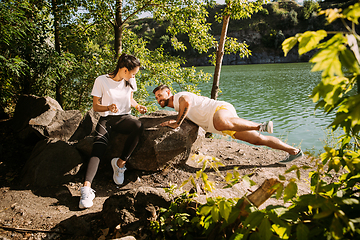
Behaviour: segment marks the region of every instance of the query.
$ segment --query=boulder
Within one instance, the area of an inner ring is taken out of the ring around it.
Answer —
[[[95,131],[96,126],[98,121],[100,117],[100,114],[94,111],[93,108],[87,112],[81,121],[78,128],[76,130],[69,140],[69,141],[73,142],[74,141],[79,141],[87,137],[88,136],[92,135]]]
[[[76,110],[67,110],[69,111],[58,110],[54,111],[54,113],[50,110],[46,112],[35,118],[30,119],[29,124],[33,129],[37,131],[37,133],[46,138],[50,138],[57,139],[65,141],[69,140],[73,135],[79,126],[82,119],[82,115],[80,111]]]
[[[185,164],[191,152],[192,145],[198,137],[198,133],[199,127],[189,120],[185,119],[180,128],[176,130],[168,127],[161,127],[160,124],[171,119],[176,120],[178,113],[173,111],[168,111],[160,110],[147,115],[142,116],[138,119],[144,124],[144,133],[136,150],[132,155],[127,166],[140,170],[155,171],[163,169],[168,164]],[[111,153],[119,154],[113,146],[110,146]],[[116,146],[120,139],[119,137],[114,140]]]
[[[187,160],[191,151],[192,145],[198,137],[199,126],[188,120],[184,120],[180,129],[176,130],[168,127],[161,127],[160,124],[171,119],[176,119],[177,113],[173,111],[168,111],[160,110],[147,115],[143,115],[139,119],[144,125],[144,132],[137,147],[136,148],[127,164],[127,167],[139,170],[152,171],[157,171],[162,169],[168,164],[184,164]],[[104,160],[108,162],[113,158],[121,155],[125,141],[128,136],[120,133],[114,133],[109,141],[109,145],[104,157]],[[86,137],[78,142],[76,146],[80,152],[84,153],[88,157],[90,157],[92,147],[93,139],[92,137]]]
[[[181,125],[180,129],[176,130],[168,127],[161,127],[160,124],[171,119],[176,119],[177,112],[160,110],[140,117],[139,119],[144,125],[144,132],[140,139],[139,143],[126,165],[129,168],[148,171],[157,171],[162,169],[169,164],[184,164],[187,160],[190,154],[192,145],[198,137],[198,126],[189,120],[185,120]],[[128,136],[118,133],[114,133],[109,143],[108,148],[104,157],[105,161],[109,161],[113,158],[121,155],[125,141]]]
[[[106,226],[110,228],[114,228],[119,225],[122,232],[135,231],[140,227],[148,225],[151,219],[155,220],[156,212],[159,208],[168,208],[170,205],[171,199],[164,189],[148,187],[142,187],[122,192],[118,192],[111,196],[104,202],[101,214]]]
[[[66,141],[72,136],[78,127],[82,119],[81,111],[75,110],[64,111],[56,100],[49,97],[40,97],[29,95],[23,95],[19,100],[16,106],[13,121],[13,129],[18,132],[19,138],[25,141],[34,141],[34,134],[39,138],[37,140],[48,138],[54,138]]]
[[[22,185],[25,186],[42,187],[59,185],[71,181],[78,172],[83,162],[80,154],[76,149],[76,148],[63,141],[52,139],[54,140],[43,140],[38,142],[33,150],[31,155],[22,170],[21,177],[22,175]]]

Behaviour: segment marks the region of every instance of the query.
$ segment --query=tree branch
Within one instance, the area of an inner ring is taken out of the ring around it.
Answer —
[[[65,233],[53,230],[37,229],[20,228],[11,227],[1,226],[0,227],[0,228],[6,230],[10,231],[25,232],[39,232],[50,233],[54,233],[66,235],[70,235],[72,234],[66,233]]]

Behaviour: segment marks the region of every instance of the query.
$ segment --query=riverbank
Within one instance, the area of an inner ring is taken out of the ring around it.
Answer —
[[[0,238],[5,239],[96,239],[100,237],[111,239],[119,236],[102,225],[98,217],[102,210],[102,206],[106,199],[119,191],[124,191],[128,189],[136,189],[142,186],[149,186],[159,188],[169,187],[169,183],[179,185],[191,176],[195,176],[200,167],[190,157],[186,164],[181,166],[170,166],[161,171],[151,172],[130,170],[126,172],[124,185],[116,186],[112,180],[112,172],[100,168],[92,186],[96,191],[96,197],[92,208],[84,210],[79,210],[78,205],[82,181],[81,177],[70,183],[55,187],[39,189],[28,189],[24,186],[19,185],[21,165],[14,162],[2,161],[0,177]],[[227,197],[239,197],[254,191],[265,179],[275,177],[283,173],[290,166],[276,163],[287,155],[282,152],[262,147],[252,146],[222,139],[206,139],[203,145],[194,149],[194,154],[215,157],[225,165],[219,168],[221,175],[225,176],[227,172],[232,172],[236,166],[241,176],[247,175],[258,185],[250,186],[244,180],[229,190],[222,189],[222,178],[211,169],[205,170],[211,180],[216,182],[216,190],[211,194]],[[298,182],[299,194],[304,194],[309,192],[307,179],[309,170],[302,170],[301,178]],[[299,165],[313,165],[311,159],[307,156],[292,163]],[[89,226],[91,227],[91,236],[83,236],[78,232]],[[262,207],[271,204],[283,204],[283,201],[270,198]],[[290,173],[286,178],[296,177],[295,173]],[[128,233],[142,240],[136,233]],[[190,190],[191,185],[185,185],[184,189]],[[21,151],[25,149],[18,149],[14,147],[14,151]]]

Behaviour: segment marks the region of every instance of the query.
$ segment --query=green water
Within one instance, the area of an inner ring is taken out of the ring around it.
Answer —
[[[313,109],[315,105],[309,97],[313,89],[319,82],[321,78],[320,73],[311,72],[311,64],[307,63],[291,63],[289,64],[270,64],[248,65],[239,65],[223,66],[220,77],[220,88],[222,92],[219,93],[218,100],[223,100],[232,103],[236,109],[239,117],[259,123],[269,120],[274,121],[274,131],[273,135],[293,146],[299,146],[305,150],[311,150],[317,153],[323,149],[324,142],[327,138],[328,132],[327,127],[331,121],[332,115],[325,116],[322,111]],[[211,82],[206,83],[199,86],[202,95],[210,97],[212,85],[212,79]],[[214,73],[214,67],[197,67],[205,72]]]

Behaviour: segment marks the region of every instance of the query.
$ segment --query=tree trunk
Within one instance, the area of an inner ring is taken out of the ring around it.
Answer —
[[[211,98],[216,100],[218,95],[220,75],[222,63],[224,52],[224,47],[226,39],[227,33],[230,17],[230,15],[225,15],[223,18],[223,23],[221,35],[219,45],[216,54],[216,63],[213,81],[213,85],[211,93]]]
[[[59,57],[61,53],[60,46],[60,41],[59,36],[60,38],[59,25],[59,18],[58,13],[57,2],[56,0],[52,0],[52,10],[54,18],[54,34],[55,46],[55,50],[59,55]],[[61,106],[63,106],[62,85],[62,79],[58,78],[56,80],[56,99],[60,105]],[[56,75],[60,76],[57,74],[56,74]]]
[[[266,179],[264,183],[254,192],[249,195],[244,201],[239,208],[240,208],[241,212],[240,212],[239,216],[246,216],[249,214],[245,209],[247,205],[252,204],[258,207],[274,194],[277,189],[274,186],[281,183],[276,179],[272,178],[270,179]]]
[[[118,59],[122,51],[122,0],[117,0],[116,3],[116,10],[115,17],[116,17],[114,26],[115,38],[114,46],[115,54],[115,59]]]

